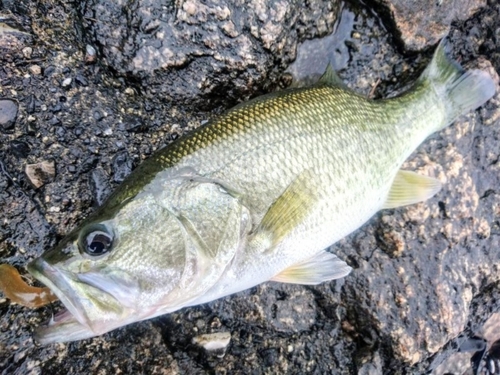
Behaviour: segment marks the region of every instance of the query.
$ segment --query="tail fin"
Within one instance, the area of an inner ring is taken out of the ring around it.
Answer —
[[[485,72],[478,70],[465,71],[458,63],[450,58],[447,54],[448,49],[446,39],[443,39],[438,46],[434,54],[432,61],[422,74],[418,81],[429,80],[440,97],[446,102],[448,120],[447,125],[454,121],[459,116],[477,108],[490,99],[495,93],[495,85],[491,77]]]

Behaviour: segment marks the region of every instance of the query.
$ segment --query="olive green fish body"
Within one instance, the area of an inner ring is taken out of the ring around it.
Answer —
[[[54,291],[69,311],[38,332],[38,340],[44,343],[73,340],[94,336],[124,325],[225,296],[269,280],[306,284],[315,284],[347,275],[351,269],[346,263],[324,249],[358,228],[379,210],[423,201],[439,191],[440,183],[436,179],[398,170],[406,158],[432,133],[450,124],[457,116],[479,106],[494,94],[495,89],[490,76],[478,71],[465,72],[447,58],[441,43],[431,63],[411,90],[396,98],[374,101],[362,97],[340,85],[329,70],[316,86],[266,95],[240,105],[162,150],[139,166],[100,209],[61,243],[29,266],[30,272]]]
[[[224,141],[200,149],[179,161],[179,165],[190,166],[204,176],[225,182],[240,194],[239,199],[250,210],[254,231],[270,207],[290,185],[297,181],[308,196],[307,211],[303,219],[272,252],[260,249],[260,262],[251,261],[254,254],[250,252],[235,273],[235,280],[226,280],[227,290],[216,292],[224,295],[248,288],[257,280],[261,282],[273,277],[278,267],[285,268],[309,258],[358,228],[383,206],[395,175],[403,162],[424,139],[447,121],[446,115],[441,107],[429,113],[430,103],[439,103],[439,98],[431,96],[423,87],[418,94],[397,99],[399,103],[370,101],[338,86],[324,85],[273,95],[267,100],[238,108],[207,127],[207,132],[219,127],[221,132],[228,131]],[[240,132],[231,135],[231,129],[241,123]],[[214,299],[209,294],[203,300]],[[234,283],[247,279],[245,283]]]

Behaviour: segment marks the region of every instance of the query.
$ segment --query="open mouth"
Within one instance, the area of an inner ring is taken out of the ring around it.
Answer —
[[[64,273],[53,267],[42,258],[39,258],[28,265],[28,271],[37,279],[51,289],[52,292],[60,299],[63,304],[80,324],[87,325],[87,320],[84,314],[83,309],[77,298],[75,298],[73,290],[70,285],[68,276]]]
[[[35,333],[35,338],[38,343],[45,344],[79,340],[96,336],[138,320],[134,312],[135,304],[139,286],[137,280],[127,277],[125,273],[88,272],[79,274],[75,274],[53,266],[41,257],[28,265],[28,271],[38,280],[47,286],[60,300],[65,308],[56,314],[43,326],[38,328]]]
[[[72,341],[94,336],[96,335],[88,325],[88,320],[84,312],[83,306],[79,302],[69,282],[70,278],[64,273],[53,267],[42,258],[39,258],[28,265],[28,271],[37,279],[51,289],[51,290],[61,301],[65,308],[57,313],[43,326],[37,329],[35,336],[36,341],[43,345],[57,342]]]

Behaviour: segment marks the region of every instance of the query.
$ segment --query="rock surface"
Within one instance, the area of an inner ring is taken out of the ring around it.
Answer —
[[[378,5],[390,13],[392,26],[397,30],[397,35],[402,41],[406,50],[417,51],[434,44],[447,35],[450,29],[451,23],[455,21],[464,21],[468,19],[472,16],[480,9],[486,5],[486,0],[419,0],[415,1],[401,0],[377,0]]]
[[[103,336],[79,342],[39,347],[33,343],[32,330],[52,315],[52,307],[31,311],[0,299],[0,372],[8,374],[71,373],[146,373],[150,374],[259,373],[420,374],[430,371],[450,371],[439,366],[458,351],[457,335],[492,337],[490,316],[500,311],[499,253],[500,180],[499,165],[500,113],[498,97],[425,142],[408,161],[404,168],[439,177],[445,188],[431,200],[411,207],[384,211],[332,249],[355,269],[346,279],[313,287],[269,282],[236,295],[119,329]],[[133,70],[135,51],[132,47],[141,34],[152,47],[165,22],[151,29],[141,22],[151,17],[143,12],[127,12],[136,27],[128,33],[115,16],[116,28],[107,27],[109,42],[93,22],[106,25],[105,19],[94,18],[93,6],[111,6],[101,14],[109,14],[115,5],[95,0],[81,3],[75,11],[74,2],[25,0],[9,3],[2,11],[32,37],[16,36],[17,44],[0,45],[0,98],[10,98],[20,104],[15,127],[0,133],[0,261],[12,264],[25,273],[24,265],[51,247],[99,204],[129,171],[156,150],[206,121],[213,114],[202,111],[213,105],[215,114],[230,107],[237,97],[259,92],[305,76],[279,77],[295,56],[294,45],[300,58],[316,48],[333,49],[315,62],[306,76],[317,76],[329,60],[335,59],[341,78],[359,93],[377,98],[395,95],[414,81],[431,56],[427,53],[401,56],[384,26],[390,23],[357,3],[344,6],[334,37],[318,42],[321,47],[303,48],[301,37],[324,35],[335,20],[335,7],[309,12],[323,2],[313,3],[304,12],[310,19],[305,27],[293,14],[294,2],[266,2],[260,21],[258,1],[248,19],[225,3],[206,2],[198,8],[206,11],[190,15],[192,2],[177,4],[179,13],[173,13],[174,3],[158,15],[185,17],[183,36],[203,29],[203,13],[222,44],[232,30],[218,27],[231,19],[239,33],[252,41],[251,58],[234,64],[230,59],[215,60],[215,50],[196,38],[185,45],[191,63],[179,66],[148,66],[149,71]],[[487,7],[468,20],[452,26],[450,40],[453,55],[463,63],[498,72],[500,4],[490,0]],[[24,173],[24,165],[54,159],[58,168],[53,180],[34,190]],[[207,355],[206,350],[192,343],[194,336],[228,331],[232,337],[223,358]],[[76,10],[83,16],[84,33],[73,25]],[[253,35],[251,26],[239,29],[238,23],[255,20],[259,34]],[[96,61],[89,62],[87,44],[97,47]],[[38,64],[44,73],[33,77],[28,67]],[[216,16],[226,5],[231,15],[220,21]],[[143,9],[156,9],[158,2],[143,2]],[[263,61],[263,68],[248,65],[248,61]],[[211,85],[196,85],[206,75]],[[204,107],[185,106],[190,99]],[[274,9],[286,9],[282,20]],[[274,29],[280,18],[283,28]],[[263,30],[271,30],[265,40]],[[196,56],[196,48],[206,52]]]
[[[85,33],[101,53],[103,63],[113,68],[118,74],[134,79],[142,90],[151,95],[160,95],[166,100],[172,100],[189,105],[197,104],[210,105],[211,101],[220,101],[221,97],[235,101],[269,88],[282,69],[294,59],[298,40],[322,36],[332,30],[340,2],[322,0],[305,3],[301,1],[251,0],[230,1],[226,0],[187,0],[179,2],[160,2],[153,0],[136,0],[126,3],[103,0],[86,0],[80,6]]]

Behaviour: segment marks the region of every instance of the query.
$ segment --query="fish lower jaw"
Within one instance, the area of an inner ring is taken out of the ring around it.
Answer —
[[[56,314],[40,328],[36,330],[34,337],[37,342],[43,345],[60,342],[74,341],[99,335],[103,333],[95,330],[96,327],[92,327],[88,324],[88,320],[83,308],[78,301],[77,298],[71,297],[72,290],[68,284],[67,277],[61,272],[46,262],[41,258],[39,258],[28,265],[29,272],[38,280],[47,286],[60,300],[65,307]],[[111,329],[107,329],[106,332]]]
[[[79,323],[85,326],[87,321],[83,308],[81,307],[76,298],[71,297],[73,292],[68,282],[67,278],[64,274],[41,258],[39,258],[28,265],[28,271],[38,280],[47,286],[60,300],[64,306]]]
[[[58,312],[41,326],[36,329],[34,336],[35,341],[39,344],[44,345],[79,340],[99,335],[88,327],[81,324],[77,321],[70,311],[64,308]]]

